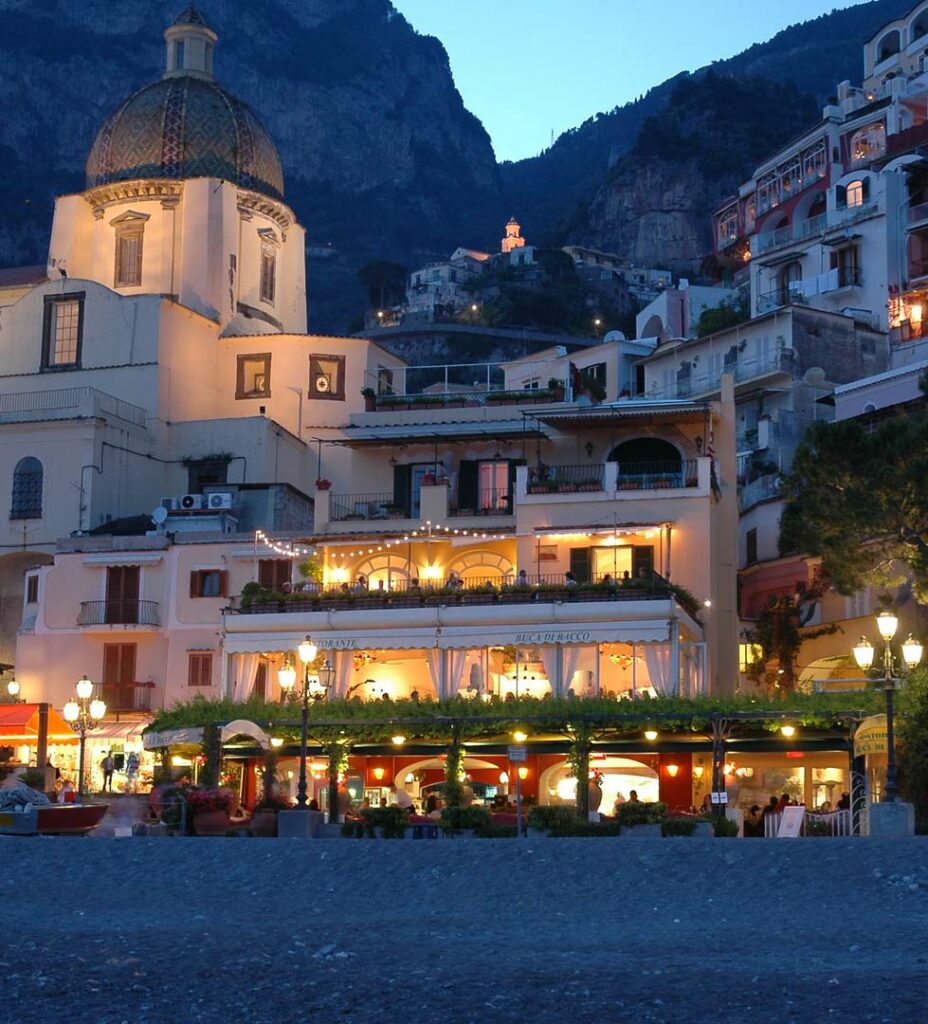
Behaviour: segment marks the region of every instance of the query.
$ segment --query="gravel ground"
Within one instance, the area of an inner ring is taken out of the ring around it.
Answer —
[[[78,1024],[233,1024],[502,1022],[726,1024],[730,1022],[924,1022],[928,1011],[928,841],[816,840],[793,841],[596,839],[405,842],[342,840],[0,838],[5,885],[0,911],[0,1023],[43,1024],[60,1019]]]

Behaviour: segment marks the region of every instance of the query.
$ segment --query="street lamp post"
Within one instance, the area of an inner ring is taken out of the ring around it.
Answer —
[[[307,761],[309,701],[323,699],[329,686],[322,684],[318,676],[311,673],[310,669],[318,654],[318,648],[308,635],[299,643],[297,652],[299,659],[303,666],[303,678],[301,692],[296,694],[296,670],[288,660],[282,668],[278,670],[278,682],[283,692],[288,696],[299,696],[302,702],[301,721],[300,771],[299,778],[297,804],[300,809],[304,810],[308,807],[307,794]]]
[[[78,798],[82,801],[85,791],[85,781],[84,774],[86,735],[99,724],[106,712],[106,703],[100,699],[93,699],[94,683],[85,675],[76,682],[77,699],[72,697],[63,707],[63,717],[80,736],[79,762]]]
[[[898,617],[888,611],[882,611],[877,617],[877,627],[884,644],[882,659],[883,663],[883,683],[886,705],[887,735],[887,769],[886,784],[882,801],[890,803],[898,800],[898,788],[896,776],[896,761],[894,739],[894,693],[899,680],[894,673],[894,661],[891,644],[898,627]],[[875,648],[866,637],[862,637],[853,650],[855,659],[860,669],[869,670],[874,663]],[[913,669],[921,662],[923,646],[910,635],[902,645],[902,656],[907,667]]]

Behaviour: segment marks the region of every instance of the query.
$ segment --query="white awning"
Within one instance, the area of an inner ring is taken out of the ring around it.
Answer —
[[[148,722],[144,720],[140,721],[127,721],[106,723],[88,733],[87,738],[92,741],[107,740],[123,740],[140,737]]]

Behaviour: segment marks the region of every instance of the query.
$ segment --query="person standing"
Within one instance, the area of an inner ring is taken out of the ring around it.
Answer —
[[[127,755],[126,765],[127,791],[134,793],[140,765],[140,760],[137,752],[132,751]]]
[[[101,767],[103,774],[103,792],[107,791],[112,792],[112,784],[115,762],[112,751],[108,751],[101,762]]]

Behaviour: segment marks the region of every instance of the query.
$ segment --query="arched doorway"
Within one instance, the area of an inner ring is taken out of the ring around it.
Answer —
[[[679,449],[669,441],[654,437],[641,437],[626,441],[616,446],[610,454],[608,460],[618,463],[617,475],[621,477],[639,477],[645,475],[673,475],[681,473],[682,459]]]
[[[408,572],[409,564],[406,558],[400,555],[392,554],[377,554],[361,562],[355,567],[354,574],[355,579],[362,574],[366,577],[369,590],[379,590],[381,582],[384,590],[403,590],[407,588],[409,576]]]
[[[639,800],[646,802],[659,800],[659,780],[657,772],[646,764],[633,758],[610,755],[591,757],[591,768],[601,773],[603,797],[600,808],[603,813],[610,814],[619,793],[627,801],[631,790],[636,790]],[[576,799],[576,780],[570,776],[570,764],[566,760],[550,766],[542,772],[539,781],[539,802],[543,804],[573,804]]]
[[[497,552],[487,550],[470,552],[461,555],[453,559],[448,566],[448,573],[454,571],[465,581],[487,581],[498,585],[513,574],[513,566],[511,560],[504,555]]]

